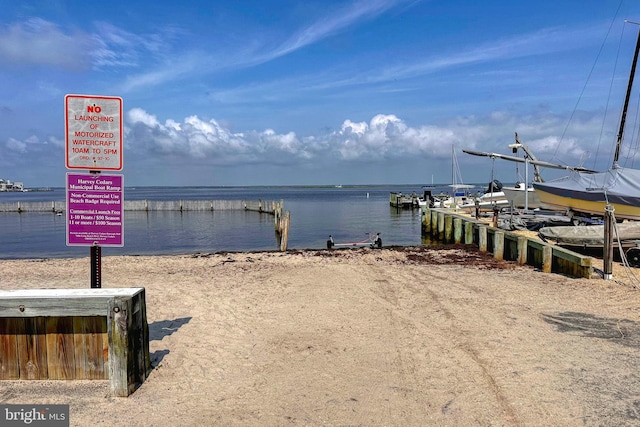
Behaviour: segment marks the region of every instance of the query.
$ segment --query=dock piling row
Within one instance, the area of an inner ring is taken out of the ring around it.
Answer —
[[[576,253],[570,250],[511,232],[499,229],[479,220],[442,209],[434,208],[422,208],[422,235],[436,241],[447,244],[455,244],[476,245],[481,252],[492,252],[494,259],[516,262],[520,265],[531,265],[546,273],[555,273],[564,274],[575,277],[590,278],[593,272],[592,257]]]

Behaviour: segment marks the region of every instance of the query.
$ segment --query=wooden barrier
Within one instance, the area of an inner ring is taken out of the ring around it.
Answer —
[[[290,219],[289,211],[283,212],[284,201],[267,201],[259,200],[255,201],[237,200],[183,200],[173,201],[151,200],[124,200],[123,211],[177,211],[181,212],[188,211],[232,211],[237,210],[252,211],[274,215],[274,227],[280,238],[280,246],[282,251],[286,252]],[[0,203],[0,212],[15,212],[19,213],[34,212],[52,212],[58,214],[66,210],[66,202],[18,202]]]
[[[277,206],[281,206],[282,202],[267,202],[260,200],[255,201],[237,200],[124,200],[123,209],[128,211],[213,211],[246,210],[273,214]],[[49,212],[58,213],[66,210],[66,201],[52,201],[50,202],[10,202],[0,203],[0,212],[15,212],[19,213],[32,212]]]
[[[437,209],[423,208],[422,233],[444,243],[458,243],[460,239],[460,234],[464,232],[465,244],[476,244],[480,251],[492,253],[496,259],[516,262],[521,265],[526,264],[534,266],[544,272],[564,274],[575,277],[591,278],[593,272],[592,257],[576,253],[570,250],[511,232],[499,229],[477,219]]]
[[[102,288],[98,289],[55,289],[0,291],[0,380],[38,380],[109,379],[112,395],[125,397],[131,394],[145,381],[150,366],[149,339],[144,288],[121,288],[111,289]]]

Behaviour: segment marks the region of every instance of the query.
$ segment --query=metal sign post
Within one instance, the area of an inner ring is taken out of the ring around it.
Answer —
[[[91,288],[101,288],[101,247],[96,245],[97,246],[91,246],[90,250],[91,266]]]

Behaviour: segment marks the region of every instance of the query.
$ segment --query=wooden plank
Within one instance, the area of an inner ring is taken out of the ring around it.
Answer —
[[[18,323],[21,319],[8,318],[0,320],[0,331],[4,331],[0,335],[0,379],[5,380],[12,380],[19,379],[19,364],[17,338],[16,332],[22,327]]]
[[[110,373],[109,372],[109,348],[108,325],[108,316],[99,318],[101,319],[103,333],[102,334],[102,354],[103,368],[104,378],[109,378]]]
[[[85,322],[87,338],[86,360],[87,362],[87,379],[108,379],[108,368],[105,370],[104,349],[104,341],[106,337],[108,346],[108,339],[106,335],[106,316],[85,317]]]
[[[108,379],[108,371],[105,371],[104,350],[104,346],[103,339],[106,334],[106,317],[92,316],[74,317],[74,336],[75,358],[75,365],[76,379]]]
[[[558,258],[561,258],[566,260],[577,264],[581,266],[587,266],[591,264],[591,257],[583,255],[561,247],[553,246],[553,255]]]
[[[73,317],[48,317],[46,320],[46,341],[49,379],[57,379],[66,380],[75,378],[75,357],[73,333]]]
[[[87,369],[86,350],[85,352],[87,338],[86,338],[84,320],[85,322],[86,317],[77,316],[72,318],[73,320],[73,337],[74,343],[73,347],[74,351],[74,372],[75,370],[74,379],[87,379],[86,373]]]
[[[0,291],[0,317],[33,317],[42,316],[46,317],[69,316],[102,316],[106,315],[108,301],[115,296],[125,296],[132,297],[143,290],[143,288],[127,288],[101,289],[52,289],[9,291]]]
[[[18,336],[18,354],[21,380],[39,380],[48,379],[48,368],[46,338],[46,322],[44,317],[18,319],[23,322],[24,328]]]

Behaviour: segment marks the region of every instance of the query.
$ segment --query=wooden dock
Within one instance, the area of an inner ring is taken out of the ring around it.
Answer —
[[[479,250],[493,253],[494,258],[502,260],[513,261],[521,265],[531,265],[547,273],[554,273],[563,274],[574,277],[591,278],[593,271],[592,258],[555,245],[548,244],[537,239],[521,235],[516,232],[506,231],[492,226],[487,223],[468,216],[454,213],[445,209],[423,208],[422,213],[422,235],[442,243],[459,244],[472,244],[477,246]]]
[[[408,194],[404,194],[400,192],[390,192],[390,206],[400,209],[413,209],[419,207],[418,202],[418,197],[417,193]]]

